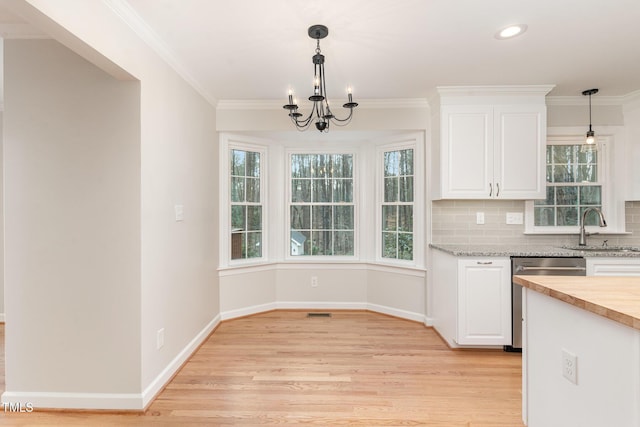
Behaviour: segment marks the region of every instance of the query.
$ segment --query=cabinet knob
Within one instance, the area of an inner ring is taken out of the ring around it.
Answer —
[[[496,183],[497,190],[496,195],[496,197],[499,197],[500,191],[499,183]]]
[[[477,261],[477,264],[480,265],[490,265],[494,262],[490,261]]]
[[[490,188],[489,197],[493,196],[492,195],[492,183],[489,183]]]

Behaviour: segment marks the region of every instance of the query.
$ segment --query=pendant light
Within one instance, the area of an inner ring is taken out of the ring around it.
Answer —
[[[589,97],[589,129],[586,134],[586,138],[584,143],[581,148],[582,151],[597,151],[597,144],[594,131],[592,129],[592,117],[591,96],[599,92],[597,88],[582,91],[582,95]]]

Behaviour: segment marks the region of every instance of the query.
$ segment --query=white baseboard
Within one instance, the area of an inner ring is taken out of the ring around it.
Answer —
[[[419,322],[424,322],[425,318],[424,314],[416,313],[408,311],[385,306],[374,304],[369,303],[366,308],[371,311],[389,315],[400,318],[414,321]]]
[[[143,410],[164,387],[183,364],[209,335],[222,320],[219,314],[202,329],[146,388],[142,393],[74,393],[52,392],[15,392],[7,391],[2,394],[1,402],[5,403],[22,404],[23,408],[29,404],[34,408],[63,409],[117,410]]]
[[[169,382],[173,376],[207,338],[211,333],[221,322],[221,316],[219,313],[215,318],[211,320],[163,370],[145,389],[142,393],[142,410],[146,407],[165,386]]]
[[[221,320],[227,320],[242,317],[269,311],[277,309],[276,303],[267,303],[258,305],[241,308],[240,309],[228,310],[221,313]]]
[[[80,409],[103,410],[140,410],[144,407],[141,393],[78,393],[56,392],[15,392],[7,391],[2,394],[2,403],[7,403],[20,404],[24,407],[29,405],[37,411],[39,408],[56,409]]]
[[[351,302],[315,302],[293,301],[288,301],[286,302],[277,302],[276,304],[278,309],[305,310],[307,309],[316,310],[320,309],[325,310],[335,309],[336,310],[363,310],[367,309],[367,303]]]
[[[424,322],[425,326],[429,327],[433,327],[434,323],[434,319],[430,317],[426,316],[424,316]]]
[[[271,303],[253,306],[240,309],[226,311],[222,313],[222,319],[227,320],[278,309],[301,310],[368,310],[405,319],[424,323],[427,325],[427,318],[422,314],[380,305],[361,302],[341,302],[291,301],[283,302]]]

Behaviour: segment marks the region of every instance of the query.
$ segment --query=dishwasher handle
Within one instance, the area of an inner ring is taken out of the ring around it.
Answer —
[[[518,266],[515,272],[538,271],[586,271],[585,267],[556,267],[548,266],[550,267],[534,266],[530,267],[526,266]]]

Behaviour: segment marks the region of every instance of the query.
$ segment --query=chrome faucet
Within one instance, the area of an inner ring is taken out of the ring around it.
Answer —
[[[586,216],[590,211],[594,211],[598,214],[599,218],[599,227],[606,227],[607,225],[604,217],[600,209],[595,207],[590,207],[585,209],[581,217],[580,225],[579,246],[586,246],[586,236],[588,235],[585,230],[585,220]]]

